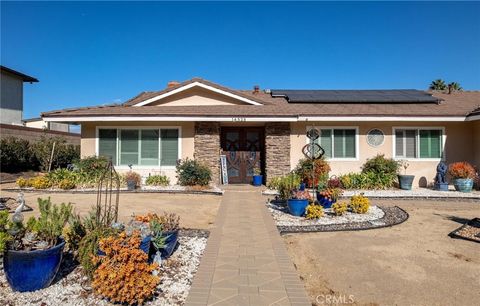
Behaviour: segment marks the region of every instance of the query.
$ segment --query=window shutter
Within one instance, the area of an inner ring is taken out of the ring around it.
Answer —
[[[405,130],[405,157],[408,158],[415,158],[417,157],[417,153],[416,134],[416,130]]]
[[[117,130],[115,129],[100,129],[99,132],[99,153],[98,151],[99,156],[103,156],[109,158],[113,159],[112,160],[113,165],[116,165],[117,157],[117,149],[116,145],[117,141]]]
[[[324,129],[322,130],[321,131],[321,136],[319,137],[320,143],[319,142],[320,145],[325,151],[324,157],[329,158],[333,157],[332,156],[332,140],[331,135],[332,137],[332,131],[328,129]]]
[[[344,157],[349,158],[355,158],[355,130],[348,129],[350,130],[344,130]]]
[[[161,166],[175,166],[178,158],[178,134],[179,134],[177,129],[161,129]]]
[[[395,133],[395,156],[398,157],[405,157],[404,150],[404,130],[396,130]]]
[[[120,164],[123,165],[133,164],[134,165],[138,165],[139,159],[139,130],[120,130]]]
[[[159,156],[159,130],[141,130],[141,156],[140,165],[158,165],[159,160],[158,156]]]

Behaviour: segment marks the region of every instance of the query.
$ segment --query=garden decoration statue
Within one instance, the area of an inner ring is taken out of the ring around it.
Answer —
[[[312,180],[313,198],[316,199],[316,193],[314,184],[315,180],[315,160],[322,158],[326,151],[315,141],[320,137],[320,132],[317,128],[312,128],[308,130],[306,135],[309,140],[309,144],[305,145],[302,150],[305,157],[312,161]]]
[[[448,169],[447,165],[442,161],[437,165],[436,171],[437,170],[436,176],[435,179],[435,189],[441,191],[448,191],[448,184],[446,180],[446,173]]]
[[[110,159],[99,179],[97,191],[96,218],[97,225],[102,226],[111,226],[112,224],[117,222],[118,216],[120,181],[119,176],[115,170],[111,159]]]

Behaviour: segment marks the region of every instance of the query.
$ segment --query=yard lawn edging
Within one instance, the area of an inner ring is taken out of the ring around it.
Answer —
[[[409,214],[404,210],[398,206],[390,207],[378,207],[384,211],[383,217],[375,220],[360,222],[341,223],[333,224],[304,225],[302,226],[288,226],[276,225],[281,235],[292,233],[300,233],[323,232],[346,231],[352,231],[376,229],[390,227],[401,224],[409,219]]]
[[[178,194],[197,194],[218,195],[220,196],[224,194],[224,190],[217,188],[208,189],[204,190],[195,190],[186,188],[184,189],[166,189],[142,189],[129,190],[126,188],[120,188],[120,193],[155,193]],[[72,189],[68,190],[58,189],[44,189],[24,188],[20,188],[17,187],[13,188],[2,188],[3,191],[18,192],[26,192],[30,193],[35,192],[54,193],[77,194],[95,194],[98,192],[97,188]]]

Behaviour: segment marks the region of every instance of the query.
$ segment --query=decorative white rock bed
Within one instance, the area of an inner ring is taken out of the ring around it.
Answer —
[[[385,214],[383,210],[376,206],[371,206],[366,214],[359,214],[348,212],[341,216],[336,216],[331,209],[324,209],[324,216],[318,219],[307,219],[304,217],[300,217],[294,216],[287,212],[287,208],[274,203],[267,203],[267,206],[273,217],[277,226],[302,226],[323,225],[327,225],[351,223],[374,221],[382,218]]]
[[[206,246],[207,238],[191,236],[180,236],[178,248],[168,260],[164,261],[160,270],[161,278],[161,282],[157,288],[157,296],[151,301],[144,304],[146,305],[182,305],[185,301],[190,289],[194,275],[199,265],[201,257]],[[2,268],[0,271],[0,305],[20,305],[24,306],[53,305],[78,306],[103,305],[113,305],[105,300],[97,297],[89,290],[83,287],[88,285],[87,279],[82,274],[79,266],[75,270],[54,284],[47,288],[33,292],[13,292],[7,283]]]

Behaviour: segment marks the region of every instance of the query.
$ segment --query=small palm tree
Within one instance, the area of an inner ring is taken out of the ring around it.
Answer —
[[[436,79],[430,83],[429,88],[431,90],[446,90],[447,88],[447,86],[444,80],[440,79]]]
[[[463,89],[460,85],[460,84],[456,82],[452,82],[448,84],[448,89],[449,93],[453,92],[454,91],[462,91]]]

